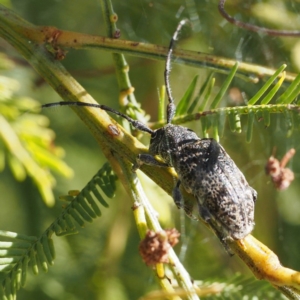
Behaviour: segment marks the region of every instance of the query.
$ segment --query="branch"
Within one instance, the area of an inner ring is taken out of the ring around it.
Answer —
[[[48,52],[43,43],[45,39],[45,32],[40,27],[36,27],[23,20],[13,12],[3,7],[0,10],[0,36],[7,40],[13,46],[54,89],[64,100],[97,103],[87,92],[66,70],[61,63],[54,59],[52,54]],[[300,273],[290,269],[282,267],[276,255],[264,245],[249,234],[245,239],[229,242],[231,248],[248,266],[257,278],[267,280],[291,299],[299,299],[300,289]],[[107,156],[108,160],[112,160],[110,153],[116,152],[123,159],[133,164],[138,153],[145,153],[147,150],[144,145],[134,138],[112,119],[103,110],[97,110],[86,107],[72,108],[88,127],[99,144],[100,147]],[[101,42],[107,46],[108,42],[115,45],[125,45],[124,48],[114,48],[114,52],[127,52],[135,46],[130,42],[83,35],[67,32],[61,32],[60,37],[64,37],[64,42],[69,39],[69,45],[75,45],[79,40],[82,46],[85,37],[85,43],[95,40],[93,44],[89,44],[90,48]],[[153,168],[145,165],[140,169],[145,173],[168,193],[171,194],[173,187],[173,177],[176,176],[171,169],[167,170],[158,168],[153,173]],[[158,57],[164,60],[165,48],[151,45],[149,47],[155,47]],[[185,193],[183,198],[191,203],[195,200],[192,195]],[[270,69],[263,68],[264,72],[266,71],[271,72]],[[234,61],[226,60],[226,65]],[[177,53],[189,53],[185,51],[180,52]],[[142,46],[138,42],[136,45]],[[128,51],[123,50],[127,47]],[[143,47],[147,47],[144,43]]]
[[[10,35],[11,31],[18,33],[19,37],[22,37],[34,44],[41,45],[45,43],[53,43],[57,47],[77,49],[99,49],[115,53],[121,53],[135,56],[143,58],[165,61],[168,49],[167,47],[151,44],[105,37],[97,36],[75,32],[61,30],[54,27],[46,26],[36,26],[22,19],[14,12],[0,5],[0,13],[1,31],[0,35],[10,43],[13,37]],[[236,61],[230,59],[193,51],[175,49],[173,55],[172,59],[174,63],[183,64],[190,66],[210,69],[220,73],[228,74],[231,68],[235,65]],[[236,75],[247,81],[258,82],[260,78],[271,76],[276,70],[267,67],[241,62]],[[287,73],[285,80],[290,81],[294,80],[296,74]]]

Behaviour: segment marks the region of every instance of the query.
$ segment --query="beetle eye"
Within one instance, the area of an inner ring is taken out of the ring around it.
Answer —
[[[153,139],[157,138],[157,130],[155,131],[151,134],[151,139]]]

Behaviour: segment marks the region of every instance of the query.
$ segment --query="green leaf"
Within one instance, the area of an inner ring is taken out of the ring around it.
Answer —
[[[277,100],[277,103],[288,104],[290,103],[290,96],[298,86],[299,89],[300,77],[300,73],[299,73],[286,90]]]
[[[239,65],[238,61],[231,70],[221,87],[218,93],[212,103],[210,107],[212,109],[216,108],[219,104],[221,100],[226,92],[229,86],[235,75]]]
[[[284,63],[280,68],[276,70],[276,71],[267,81],[263,86],[248,102],[248,106],[254,105],[262,96],[273,83],[281,72],[286,68],[286,65]]]
[[[158,121],[164,121],[165,117],[165,104],[166,92],[166,88],[164,84],[160,89],[159,92],[159,98],[158,115]]]
[[[190,102],[194,93],[197,83],[198,77],[200,76],[196,75],[190,84],[184,95],[180,101],[177,106],[176,112],[176,116],[182,115],[186,113],[188,109],[189,105]]]
[[[279,80],[271,90],[265,97],[261,102],[262,105],[267,104],[271,101],[274,96],[281,86],[284,81],[285,77],[285,72],[283,72],[283,74],[281,78]]]

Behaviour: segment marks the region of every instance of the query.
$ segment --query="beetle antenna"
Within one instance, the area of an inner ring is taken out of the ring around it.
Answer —
[[[164,75],[167,94],[169,103],[168,102],[167,111],[167,123],[170,124],[175,114],[176,110],[176,106],[175,106],[173,97],[171,91],[169,76],[171,69],[171,59],[175,43],[178,38],[179,33],[184,25],[190,21],[186,19],[180,21],[174,33],[170,42],[165,66],[165,70]]]
[[[81,102],[65,101],[63,102],[58,102],[50,103],[42,105],[42,108],[46,108],[58,106],[81,106],[98,108],[112,113],[117,115],[127,120],[134,127],[138,130],[152,134],[155,132],[147,126],[141,122],[137,120],[135,120],[126,115],[115,110],[105,105],[100,105],[100,104]]]

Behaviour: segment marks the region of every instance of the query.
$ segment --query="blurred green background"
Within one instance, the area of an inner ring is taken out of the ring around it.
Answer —
[[[120,300],[137,299],[150,290],[158,288],[153,273],[142,261],[138,253],[139,237],[133,221],[130,201],[120,185],[116,197],[109,201],[110,208],[103,211],[103,216],[81,231],[79,235],[55,239],[57,258],[49,273],[29,278],[26,285],[18,294],[18,299],[115,299]],[[119,17],[117,25],[121,31],[121,38],[167,46],[179,20],[193,17],[193,31],[185,29],[176,47],[203,52],[275,68],[286,62],[289,72],[300,72],[299,43],[297,39],[272,37],[245,31],[227,23],[218,13],[216,1],[195,0],[167,1],[129,0],[124,1],[113,1],[114,8]],[[255,122],[252,143],[246,143],[245,130],[240,134],[232,133],[226,123],[221,143],[243,172],[251,186],[258,192],[255,216],[256,225],[253,235],[277,253],[283,265],[300,271],[299,238],[300,222],[299,178],[300,162],[298,152],[289,165],[295,173],[295,180],[287,191],[277,192],[264,172],[264,166],[274,147],[280,159],[292,146],[298,151],[299,134],[297,127],[292,131],[283,116],[272,115],[270,127],[266,128],[262,122]],[[200,223],[189,220],[172,204],[172,199],[146,178],[142,177],[148,197],[159,214],[162,224],[165,228],[176,227],[182,232],[181,243],[174,248],[194,280],[209,280],[230,281],[238,271],[248,277],[252,276],[238,257],[229,258],[216,237]],[[105,160],[91,134],[69,108],[42,111],[50,119],[51,127],[56,133],[54,144],[65,149],[65,161],[75,171],[72,178],[56,176],[55,197],[65,194],[72,189],[81,190],[103,164]],[[39,236],[61,211],[62,204],[58,199],[52,208],[47,207],[31,179],[16,181],[7,165],[0,175],[0,229]],[[75,1],[71,0],[32,0],[14,1],[4,0],[0,3],[13,9],[23,18],[37,25],[51,25],[61,29],[91,34],[106,35],[100,2],[96,0]],[[111,54],[103,51],[82,51],[70,50],[62,62],[67,69],[99,103],[118,108],[118,88]],[[228,11],[240,20],[267,27],[286,29],[300,29],[300,1],[231,1],[226,5]],[[15,97],[30,97],[41,103],[60,101],[59,97],[19,55],[4,40],[0,40],[0,51],[6,55],[2,60],[11,64],[9,68],[1,70],[1,75],[19,81],[19,89],[14,93]],[[128,56],[127,61],[130,66],[130,76],[136,97],[153,121],[157,120],[158,89],[163,83],[164,63]],[[194,76],[199,73],[202,83],[211,71],[172,64],[171,85],[175,99],[180,99]],[[235,78],[231,86],[238,89],[242,96],[242,100],[235,100],[229,92],[222,101],[222,106],[249,99],[256,93],[263,83],[254,84]],[[216,74],[215,94],[227,75]],[[199,121],[187,125],[200,133],[202,128]],[[242,127],[245,128],[246,119],[242,119]]]

